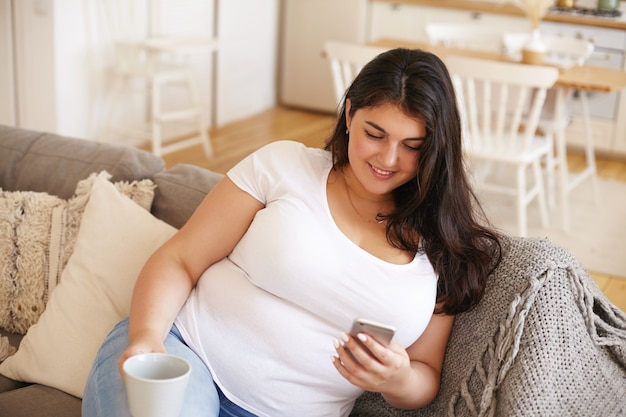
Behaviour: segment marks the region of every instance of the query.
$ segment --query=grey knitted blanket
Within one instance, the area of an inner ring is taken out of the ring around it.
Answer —
[[[475,309],[457,316],[446,354],[439,395],[429,407],[413,411],[399,410],[389,407],[379,394],[366,393],[359,398],[350,417],[495,416],[604,416],[626,416],[626,314],[611,304],[573,255],[545,240],[525,238],[510,238],[506,246],[503,262],[490,278],[484,298]]]

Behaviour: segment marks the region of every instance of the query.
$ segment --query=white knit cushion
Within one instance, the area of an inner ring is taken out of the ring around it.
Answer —
[[[21,191],[9,192],[0,190],[0,327],[10,332],[24,334],[39,318],[46,306],[50,294],[58,284],[61,273],[72,254],[79,226],[91,187],[97,176],[107,179],[111,176],[104,171],[79,182],[74,195],[71,199],[66,200],[41,192]],[[116,188],[149,211],[154,195],[154,183],[148,180],[129,182],[119,182],[115,184]]]
[[[45,308],[49,294],[57,284],[62,270],[71,253],[83,208],[70,208],[68,201],[45,193],[31,192],[10,192],[0,191],[0,327],[11,332],[24,334],[30,326],[35,323]]]
[[[117,322],[129,314],[131,293],[137,276],[149,256],[177,230],[173,227],[157,219],[122,194],[106,178],[98,177],[94,183],[83,216],[73,253],[62,274],[60,283],[51,295],[46,309],[36,324],[30,328],[16,353],[0,364],[0,373],[13,379],[44,384],[61,390],[78,397],[82,396],[89,370],[100,345],[108,333]]]

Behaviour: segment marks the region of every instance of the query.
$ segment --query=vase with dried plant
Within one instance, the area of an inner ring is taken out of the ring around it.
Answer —
[[[528,40],[524,45],[522,49],[522,62],[534,65],[538,65],[542,63],[547,49],[545,43],[543,42],[539,28],[539,24],[548,11],[550,7],[554,6],[556,0],[514,0],[509,1],[523,10],[525,14],[531,22],[532,31]]]

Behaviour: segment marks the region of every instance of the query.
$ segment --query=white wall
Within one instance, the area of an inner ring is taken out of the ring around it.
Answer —
[[[111,87],[109,70],[112,56],[112,45],[102,33],[102,6],[99,0],[0,0],[0,32],[5,30],[4,21],[10,18],[4,10],[9,3],[14,5],[16,46],[15,57],[17,72],[15,79],[18,117],[15,124],[21,127],[55,132],[66,135],[101,140],[102,125],[106,123],[103,114],[104,104]],[[211,54],[192,58],[202,101],[205,106],[207,116],[213,116],[212,125],[220,125],[249,116],[275,106],[278,17],[278,0],[152,0],[160,4],[158,15],[161,19],[158,29],[161,33],[213,35],[215,31],[214,22],[218,23],[219,48],[216,67]],[[11,86],[11,63],[2,59],[0,63],[0,94]],[[129,109],[121,111],[128,118],[142,118],[145,113],[144,101],[129,100]],[[11,123],[3,106],[10,101],[0,97],[0,122]],[[3,32],[0,35],[0,54],[6,54],[3,44]]]
[[[93,127],[91,113],[93,100],[97,97],[95,93],[94,86],[97,80],[96,75],[91,71],[90,58],[91,47],[89,33],[88,9],[84,0],[56,0],[49,11],[53,26],[53,32],[49,41],[53,42],[54,92],[54,107],[56,115],[56,132],[65,135],[85,138],[93,136]],[[38,0],[43,3],[51,0]]]
[[[13,39],[12,33],[13,29],[11,15],[12,17],[12,9],[11,0],[0,0],[0,64],[0,82],[0,124],[14,125],[16,121],[15,87],[13,69],[13,49],[12,45]]]
[[[55,83],[55,47],[53,39],[54,28],[53,9],[53,0],[26,0],[24,1],[13,1],[14,13],[15,74],[17,121],[19,125],[30,129],[50,131],[54,131],[57,127],[57,111],[55,101],[56,94]]]
[[[279,0],[227,0],[219,2],[218,34],[220,42],[220,52],[218,56],[218,85],[216,113],[217,125],[221,125],[262,111],[273,106],[276,101],[276,66],[277,56]]]

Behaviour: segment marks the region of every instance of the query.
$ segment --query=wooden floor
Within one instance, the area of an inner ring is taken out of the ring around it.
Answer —
[[[215,129],[210,132],[215,155],[210,161],[205,157],[200,146],[194,147],[164,156],[167,167],[180,163],[192,164],[224,173],[242,158],[263,145],[277,140],[286,139],[299,141],[313,147],[320,147],[331,132],[335,119],[334,115],[315,113],[277,107],[256,116]],[[619,308],[626,312],[626,270],[622,278],[596,273],[592,271],[592,275],[600,287]],[[602,177],[610,178],[626,182],[626,161],[597,157],[598,174]],[[585,162],[581,155],[574,154],[569,156],[570,169],[575,170]]]

